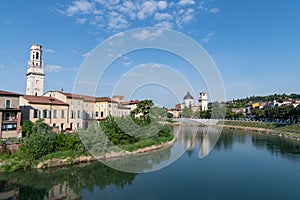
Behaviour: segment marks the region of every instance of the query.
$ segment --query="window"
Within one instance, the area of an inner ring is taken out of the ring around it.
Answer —
[[[65,110],[61,110],[61,118],[65,118]]]
[[[17,124],[13,123],[14,124],[2,124],[2,131],[6,131],[15,130],[17,129]]]
[[[77,129],[81,128],[80,127],[80,123],[77,123]]]
[[[75,118],[75,114],[73,110],[71,110],[71,119],[74,119]]]
[[[61,123],[61,131],[65,130],[64,129],[64,123]]]
[[[6,108],[11,108],[11,100],[6,100],[5,107]]]
[[[51,118],[52,114],[50,110],[48,112],[48,118]]]
[[[36,59],[39,59],[39,52],[36,52]]]
[[[81,111],[79,111],[77,112],[78,118],[81,118]]]
[[[104,115],[103,111],[101,111],[100,116],[102,119],[104,116]]]
[[[70,130],[74,129],[73,128],[73,123],[70,123]]]
[[[78,101],[78,105],[80,105],[80,101]]]
[[[57,118],[57,110],[53,110],[53,118]]]
[[[95,117],[98,117],[99,113],[97,111],[95,114]]]
[[[43,110],[43,118],[47,118],[47,110]]]
[[[4,113],[4,120],[2,121],[9,121],[10,117],[10,113]]]
[[[33,114],[33,118],[38,118],[39,117],[38,114],[39,113],[38,109],[34,109]]]
[[[107,105],[110,107],[111,107],[111,104]]]

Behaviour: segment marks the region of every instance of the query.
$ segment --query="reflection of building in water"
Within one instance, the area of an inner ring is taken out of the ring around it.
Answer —
[[[217,142],[221,133],[221,128],[219,127],[214,127],[208,126],[202,128],[202,140],[201,147],[199,153],[199,158],[203,158],[207,156],[213,148]]]
[[[190,151],[194,150],[198,142],[197,133],[197,132],[199,128],[198,126],[175,126],[174,129],[174,135],[182,147],[183,146],[186,150]]]
[[[18,200],[16,199],[18,199],[19,189],[19,188],[14,186],[8,181],[6,182],[0,182],[0,199]]]
[[[182,146],[188,151],[193,151],[197,146],[198,145],[200,146],[199,157],[202,158],[207,156],[210,152],[216,143],[221,133],[221,131],[217,129],[219,128],[207,126],[209,127],[202,127],[190,125],[191,126],[175,126],[173,131],[176,138],[180,144]]]
[[[48,192],[47,196],[45,196],[44,200],[56,200],[65,199],[72,200],[81,199],[81,195],[76,194],[69,186],[66,181],[64,183],[53,186]]]

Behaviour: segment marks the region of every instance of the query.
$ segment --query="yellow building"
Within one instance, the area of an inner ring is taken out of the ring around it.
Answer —
[[[252,108],[256,108],[260,107],[260,103],[258,102],[254,103],[252,103]]]
[[[48,124],[52,127],[56,128],[61,131],[64,130],[70,126],[69,117],[68,115],[69,111],[69,104],[66,103],[53,97],[41,96],[37,96],[25,95],[20,97],[20,106],[22,114],[22,120],[25,119],[34,122],[41,118],[45,120],[43,121]]]

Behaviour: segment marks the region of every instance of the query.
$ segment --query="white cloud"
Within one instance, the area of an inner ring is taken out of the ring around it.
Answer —
[[[87,57],[92,53],[88,52],[87,53],[83,53],[82,56],[83,57]]]
[[[81,24],[85,24],[87,20],[86,18],[77,18],[76,23]]]
[[[78,54],[80,53],[76,50],[72,49],[70,52],[74,54]]]
[[[155,39],[163,35],[163,30],[160,29],[154,32],[152,32],[148,30],[142,29],[144,30],[142,30],[138,33],[134,33],[132,36],[132,37],[143,41],[147,40],[150,41]]]
[[[214,34],[213,30],[212,32],[211,30],[205,37],[200,40],[200,43],[203,44],[210,42],[208,41],[211,40],[213,38]]]
[[[138,13],[137,15],[139,19],[144,19],[148,17],[153,15],[157,9],[158,3],[155,1],[147,1],[142,4],[142,8]]]
[[[47,73],[48,72],[59,72],[64,68],[58,65],[46,65],[45,69]]]
[[[172,29],[173,28],[173,24],[167,21],[165,21],[155,24],[156,27],[162,27],[168,29]]]
[[[168,7],[168,3],[165,1],[159,1],[158,4],[158,8],[162,10],[166,9]]]
[[[208,5],[207,6],[205,1],[201,1],[199,4],[199,9],[203,12],[211,14],[216,14],[218,13],[220,9],[215,7],[214,8],[210,8]]]
[[[194,5],[195,3],[195,1],[193,0],[180,0],[178,4],[182,6],[190,5]]]
[[[56,52],[52,49],[45,49],[44,52],[47,53],[54,53]]]
[[[153,64],[149,67],[152,69],[158,69],[162,67],[160,64]]]
[[[179,0],[168,1],[166,0],[141,0],[137,1],[131,0],[74,0],[65,7],[64,11],[59,12],[74,18],[75,22],[78,24],[87,24],[108,31],[113,31],[113,32],[127,29],[137,25],[140,27],[143,26],[154,26],[172,28],[181,27],[195,19],[198,13],[215,14],[219,12],[219,8],[209,6],[212,1]]]
[[[127,66],[131,65],[131,62],[125,62],[124,65]]]
[[[209,10],[209,13],[216,14],[218,13],[220,9],[218,8],[213,8]]]
[[[154,17],[155,20],[171,20],[173,18],[172,15],[171,15],[167,13],[156,13]]]
[[[115,12],[111,12],[110,15],[110,19],[108,25],[109,29],[124,29],[128,27],[129,25],[129,23],[123,15],[119,15],[119,14]]]
[[[190,22],[193,18],[194,16],[194,10],[190,8],[191,9],[186,10],[183,15],[181,21],[181,22],[186,23]]]
[[[93,4],[86,0],[77,0],[73,2],[73,5],[72,5],[67,8],[66,14],[70,16],[72,16],[77,13],[79,12],[84,13],[89,13],[91,10],[93,6]]]

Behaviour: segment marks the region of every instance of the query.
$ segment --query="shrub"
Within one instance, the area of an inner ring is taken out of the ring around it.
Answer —
[[[25,159],[26,159],[31,162],[34,160],[39,159],[39,158],[52,152],[54,152],[55,148],[54,143],[56,135],[53,133],[46,134],[32,133],[27,139],[22,141],[23,143],[20,147],[20,151],[21,151]]]

